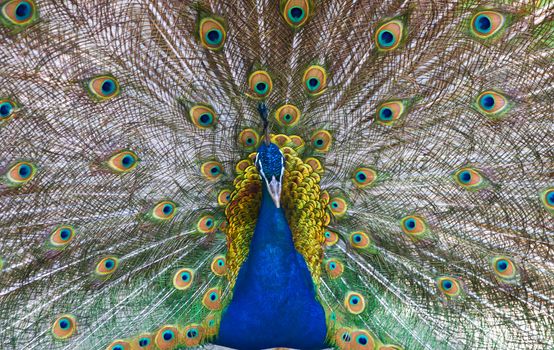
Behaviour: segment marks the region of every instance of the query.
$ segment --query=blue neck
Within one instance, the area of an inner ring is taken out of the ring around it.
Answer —
[[[325,347],[324,342],[326,334],[325,315],[323,309],[315,297],[315,290],[311,275],[304,259],[295,249],[292,234],[282,208],[277,209],[263,183],[262,201],[248,257],[240,269],[234,289],[232,301],[223,313],[217,344],[242,349],[256,349],[276,347],[285,347],[303,349],[317,349]]]

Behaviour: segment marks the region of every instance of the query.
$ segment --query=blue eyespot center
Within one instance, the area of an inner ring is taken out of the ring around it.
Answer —
[[[393,45],[395,40],[394,34],[391,32],[387,30],[384,30],[380,32],[378,37],[379,41],[380,44],[384,47],[389,47]]]
[[[0,116],[1,118],[5,118],[11,115],[13,110],[13,107],[11,103],[7,102],[4,102],[0,104]]]
[[[329,264],[329,266],[330,270],[334,270],[336,267],[336,263],[332,262]]]
[[[210,170],[210,172],[214,175],[219,174],[220,170],[219,166],[213,166]]]
[[[135,162],[135,161],[134,157],[128,154],[121,159],[121,164],[126,168],[130,168]]]
[[[111,79],[107,79],[101,84],[102,93],[106,95],[109,95],[115,92],[116,86],[115,82]]]
[[[368,342],[368,340],[366,336],[365,335],[362,335],[358,336],[356,340],[358,344],[362,345],[366,345]]]
[[[321,139],[316,139],[315,141],[315,145],[318,146],[322,146],[324,143],[325,142]]]
[[[222,40],[223,37],[221,31],[217,29],[212,29],[208,31],[206,35],[206,38],[209,44],[216,45],[220,44]]]
[[[247,138],[246,143],[246,144],[250,145],[254,144],[254,139],[252,138]]]
[[[303,20],[305,16],[305,12],[304,11],[301,7],[296,6],[289,8],[288,15],[289,19],[294,23],[298,23],[302,21]]]
[[[169,330],[167,330],[163,332],[162,336],[165,341],[169,341],[173,339],[174,335],[173,331]]]
[[[415,229],[416,225],[416,221],[413,219],[411,218],[405,221],[405,225],[408,230],[412,230]]]
[[[224,266],[224,261],[222,259],[218,259],[217,263],[219,267],[220,265],[220,267]]]
[[[497,269],[502,272],[506,270],[507,269],[509,264],[508,263],[506,260],[502,259],[497,262]]]
[[[181,273],[181,279],[186,282],[189,281],[190,277],[190,273],[188,272],[185,272]]]
[[[366,174],[363,172],[358,172],[357,175],[357,179],[361,182],[365,181],[367,178]]]
[[[553,205],[554,205],[554,191],[551,191],[547,193],[546,197],[548,204]]]
[[[489,110],[490,110],[494,107],[495,103],[495,100],[493,96],[489,94],[485,94],[481,99],[481,107],[488,111]]]
[[[114,260],[110,259],[109,259],[104,262],[104,264],[105,268],[109,270],[113,268],[115,265],[115,264]]]
[[[289,114],[285,114],[283,118],[286,120],[284,121],[290,121],[292,118],[293,117]]]
[[[476,21],[475,26],[477,30],[481,33],[486,34],[490,32],[491,28],[491,21],[489,17],[485,15],[480,15],[476,18],[475,23]]]
[[[30,166],[26,164],[22,164],[19,168],[18,172],[19,176],[23,179],[30,177],[32,170]]]
[[[326,231],[324,234],[326,238],[330,238],[331,235],[329,231]]]
[[[112,347],[112,350],[124,350],[123,346],[119,345],[115,345],[117,346]]]
[[[212,115],[208,113],[205,113],[201,115],[199,119],[201,125],[206,126],[210,124],[211,124],[212,120]]]
[[[211,301],[216,301],[217,299],[217,293],[213,292],[212,292],[209,297]]]
[[[146,338],[141,338],[139,341],[139,346],[141,347],[145,347],[149,345],[150,343],[150,339]]]
[[[307,80],[307,86],[310,91],[314,91],[318,89],[320,85],[320,83],[319,79],[313,77]]]
[[[332,208],[336,208],[334,209],[338,208],[338,203],[334,201],[331,203]]]
[[[359,298],[357,296],[353,296],[352,298],[351,296],[350,302],[351,304],[356,305],[360,302]]]
[[[172,213],[173,211],[173,206],[170,204],[165,204],[162,211],[163,211],[164,214],[168,215]]]
[[[346,333],[343,333],[342,337],[343,341],[348,342],[352,341],[351,340],[351,337],[349,333],[345,332]]]
[[[71,235],[71,231],[68,229],[63,229],[60,231],[60,235],[61,239],[65,241],[69,239]]]
[[[67,330],[70,326],[70,321],[68,319],[64,318],[59,321],[59,325],[62,330]]]
[[[387,107],[385,107],[380,110],[380,116],[382,120],[387,120],[387,121],[392,119],[393,113],[391,109]]]
[[[205,221],[205,223],[207,227],[212,227],[213,225],[213,220],[209,219]]]
[[[268,89],[268,85],[267,84],[263,82],[260,82],[256,84],[255,89],[258,94],[264,94],[266,93]]]
[[[361,235],[356,234],[353,238],[354,242],[358,243],[362,241],[362,239]]]
[[[32,14],[32,7],[30,3],[26,1],[22,1],[21,3],[17,5],[15,12],[16,18],[17,20],[22,21],[26,20],[30,18]]]
[[[469,183],[472,177],[470,172],[468,171],[463,171],[459,174],[459,178],[461,182],[465,183]]]
[[[448,280],[445,280],[442,282],[442,286],[444,290],[450,290],[453,286],[452,282]]]
[[[195,329],[190,329],[187,333],[187,338],[192,339],[196,338],[198,335],[198,331]]]

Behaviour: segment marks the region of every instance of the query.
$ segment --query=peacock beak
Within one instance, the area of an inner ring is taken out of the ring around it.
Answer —
[[[268,185],[268,190],[271,197],[274,203],[277,208],[280,208],[280,203],[281,185],[280,181],[279,181],[274,177],[276,176],[272,176],[272,178]]]

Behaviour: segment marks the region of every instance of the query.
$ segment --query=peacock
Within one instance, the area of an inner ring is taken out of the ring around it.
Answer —
[[[554,3],[550,0],[381,0],[0,0],[0,349],[42,349],[161,350],[222,347],[245,350],[270,348],[375,350],[554,349]]]

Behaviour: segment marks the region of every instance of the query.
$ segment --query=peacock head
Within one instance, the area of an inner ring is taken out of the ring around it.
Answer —
[[[280,208],[280,198],[282,186],[282,178],[283,176],[285,163],[283,154],[276,144],[268,142],[262,142],[261,146],[258,149],[255,162],[257,168],[262,177],[266,187],[276,207]]]

